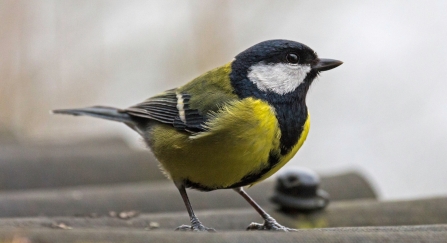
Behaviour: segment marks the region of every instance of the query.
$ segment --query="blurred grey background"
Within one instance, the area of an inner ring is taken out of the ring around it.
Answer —
[[[142,148],[142,141],[130,129],[120,124],[88,118],[78,118],[48,115],[50,109],[103,105],[127,107],[164,90],[179,86],[211,68],[230,62],[236,54],[254,44],[269,39],[290,39],[305,43],[318,52],[320,56],[342,60],[344,64],[338,68],[322,74],[311,89],[308,99],[312,122],[307,142],[289,165],[298,165],[329,173],[353,168],[361,171],[373,180],[383,199],[403,199],[447,194],[447,5],[447,1],[354,1],[303,1],[243,0],[223,1],[175,0],[154,1],[68,0],[0,0],[0,134],[3,138],[12,136],[22,143],[57,144],[84,141],[99,137],[123,136],[133,147]]]

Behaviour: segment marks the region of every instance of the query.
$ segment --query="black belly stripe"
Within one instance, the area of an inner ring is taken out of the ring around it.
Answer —
[[[281,104],[273,105],[275,108],[276,114],[280,128],[281,133],[280,144],[281,155],[285,155],[289,153],[297,143],[304,129],[304,125],[307,119],[308,115],[307,108],[304,103],[295,103],[291,104]]]

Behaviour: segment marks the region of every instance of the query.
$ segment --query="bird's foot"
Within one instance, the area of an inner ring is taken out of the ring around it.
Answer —
[[[254,222],[250,224],[247,228],[248,231],[259,230],[277,231],[290,232],[297,231],[296,229],[292,229],[281,225],[282,224],[277,223],[275,219],[271,218],[270,218],[266,220],[265,220],[264,224],[254,223]]]
[[[204,225],[200,223],[201,224],[194,224],[190,226],[191,225],[182,225],[176,228],[175,230],[178,231],[185,231],[202,232],[216,232],[216,230],[212,228],[205,227]]]

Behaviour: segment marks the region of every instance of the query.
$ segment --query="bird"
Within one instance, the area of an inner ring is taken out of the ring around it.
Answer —
[[[181,225],[175,230],[188,231],[216,231],[202,224],[194,212],[186,191],[187,188],[203,191],[209,191],[221,189],[232,189],[242,196],[263,218],[263,223],[251,223],[246,230],[296,231],[280,224],[264,210],[245,192],[244,187],[251,186],[271,176],[288,162],[298,151],[306,139],[310,126],[310,118],[305,98],[312,83],[321,72],[335,68],[343,63],[339,60],[319,58],[315,51],[304,44],[295,41],[280,39],[274,39],[258,43],[241,52],[230,62],[207,72],[180,87],[168,90],[125,109],[102,106],[97,106],[75,109],[55,109],[52,113],[79,116],[89,116],[123,123],[140,134],[158,161],[163,172],[176,186],[183,200],[190,218],[191,225]]]

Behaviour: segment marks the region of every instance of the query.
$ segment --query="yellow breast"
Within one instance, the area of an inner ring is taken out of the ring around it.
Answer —
[[[152,150],[167,174],[174,180],[187,180],[209,189],[226,188],[241,181],[244,177],[267,166],[271,150],[279,150],[280,132],[274,110],[270,105],[263,101],[251,98],[247,98],[242,100],[231,102],[213,115],[211,119],[206,123],[207,131],[192,135],[178,131],[168,125],[156,124],[151,130],[153,140],[151,144]],[[290,153],[282,157],[277,165],[259,180],[263,180],[275,172],[293,157],[306,138],[309,126],[307,121],[302,135]]]

